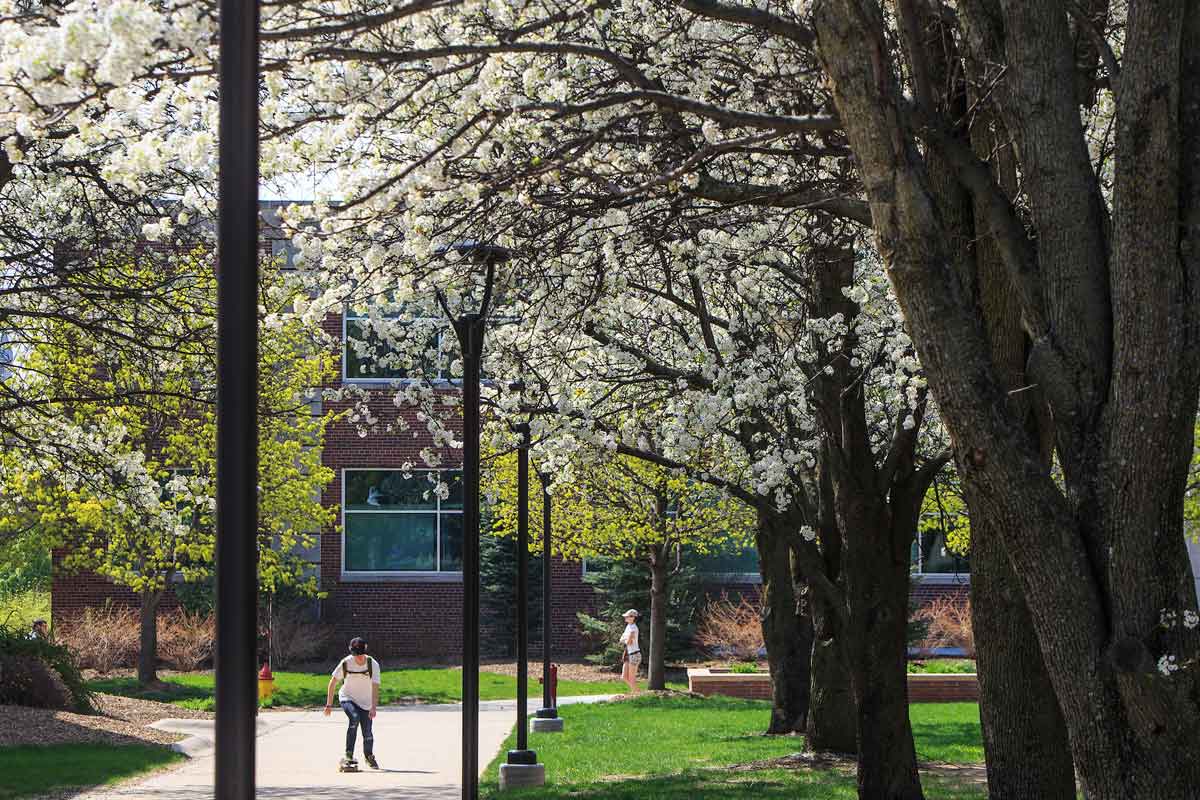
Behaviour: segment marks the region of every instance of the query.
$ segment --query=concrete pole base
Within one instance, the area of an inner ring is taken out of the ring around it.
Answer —
[[[545,782],[545,764],[500,764],[499,771],[499,789],[503,791],[511,788],[534,787],[543,786]]]
[[[561,717],[549,718],[538,718],[536,717],[531,720],[531,731],[539,733],[558,732],[563,732],[564,728],[564,721]]]

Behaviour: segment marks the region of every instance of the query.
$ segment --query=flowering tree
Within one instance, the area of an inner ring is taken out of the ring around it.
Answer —
[[[332,289],[300,313],[319,316],[356,291],[408,302],[432,287],[465,288],[469,273],[460,263],[425,268],[434,245],[457,238],[506,237],[538,271],[514,264],[521,324],[510,329],[515,347],[556,328],[535,311],[569,309],[599,332],[654,297],[699,319],[690,339],[722,343],[720,328],[678,279],[618,303],[653,263],[641,222],[676,219],[695,208],[720,231],[721,215],[802,208],[818,219],[870,224],[954,443],[973,528],[974,608],[999,624],[979,631],[985,730],[993,791],[1007,797],[1066,797],[1075,792],[1069,752],[1090,796],[1187,796],[1196,792],[1193,721],[1197,631],[1185,624],[1195,604],[1180,538],[1197,392],[1194,230],[1194,12],[1178,2],[1159,13],[1145,4],[964,2],[949,8],[899,1],[888,8],[863,0],[762,7],[708,0],[673,3],[363,6],[346,15],[317,3],[272,4],[266,17],[265,169],[276,174],[323,162],[341,172],[337,213],[322,205],[293,217],[306,260],[329,265]],[[55,141],[77,141],[130,177],[154,170],[130,133],[173,132],[180,87],[205,85],[211,29],[199,6],[122,3],[156,13],[151,35],[118,35],[125,58],[107,59],[107,46],[39,62],[43,42],[64,34],[63,13],[10,31],[10,101],[31,135],[96,112],[105,125]],[[642,326],[639,354],[605,345],[583,363],[677,382],[724,375],[705,355],[681,374],[659,371],[658,336],[681,328]],[[818,448],[763,447],[735,482],[752,497],[772,496]],[[640,449],[589,418],[591,406],[548,379],[545,404],[594,439]],[[905,767],[860,773],[862,796],[910,798],[921,794],[914,771]],[[100,72],[113,60],[148,78],[129,92],[161,102],[131,115],[128,93],[111,103]],[[734,439],[745,430],[757,446],[778,432],[735,407]],[[725,407],[714,393],[677,418],[704,424]],[[841,498],[871,487],[866,468],[848,470]],[[758,248],[759,227],[744,224],[733,240]],[[907,464],[874,441],[880,458],[841,463]],[[668,452],[644,454],[670,464],[679,438],[659,437]],[[681,243],[695,236],[668,236],[660,249],[675,260]],[[1050,446],[1064,473],[1061,488],[1050,473]],[[560,342],[559,364],[576,357],[569,337]],[[778,364],[762,358],[737,363],[769,371]],[[792,548],[799,564],[812,554],[817,544]],[[67,7],[82,27],[87,3]],[[1020,691],[1002,677],[1030,674]],[[704,287],[714,270],[690,270]],[[803,496],[784,487],[785,508]],[[806,573],[831,596],[817,568]],[[1138,392],[1149,374],[1157,391]]]
[[[142,624],[138,674],[141,684],[155,681],[157,608],[164,592],[174,580],[197,581],[210,577],[214,553],[215,339],[209,313],[209,326],[193,330],[189,346],[165,352],[158,345],[179,340],[179,327],[200,325],[198,318],[157,320],[162,340],[147,340],[142,350],[108,351],[55,319],[42,326],[39,344],[20,354],[21,381],[37,380],[52,384],[52,397],[70,397],[25,412],[17,429],[25,446],[8,449],[0,466],[5,488],[4,526],[9,529],[34,525],[48,538],[45,545],[64,549],[63,568],[93,570],[140,595]],[[317,585],[300,550],[311,547],[317,531],[334,520],[335,510],[320,505],[321,488],[332,479],[332,472],[321,464],[320,449],[329,416],[311,409],[310,390],[329,378],[333,361],[328,351],[314,350],[311,336],[293,320],[264,335],[260,347],[260,581],[267,591],[289,584],[314,593]],[[169,291],[211,308],[215,300],[213,275],[203,258],[192,256],[180,259],[178,270],[158,258],[116,270],[114,274],[168,271],[177,276]],[[266,308],[277,308],[286,296],[270,291],[263,296]]]
[[[671,579],[681,567],[684,548],[701,554],[728,544],[745,544],[754,522],[750,508],[710,487],[644,460],[580,449],[564,471],[569,475],[553,485],[554,518],[551,545],[557,555],[574,561],[600,557],[635,559],[646,565],[650,576],[649,660],[647,664],[649,689],[665,689],[667,605]],[[493,461],[484,489],[494,501],[492,508],[492,530],[499,535],[515,536],[517,524],[515,457],[507,456]],[[530,526],[533,541],[544,535],[538,514]]]

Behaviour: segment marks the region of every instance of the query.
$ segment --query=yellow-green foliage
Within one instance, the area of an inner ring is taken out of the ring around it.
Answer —
[[[748,542],[753,529],[754,515],[746,505],[712,488],[639,459],[615,455],[603,460],[591,460],[573,465],[569,482],[562,481],[553,486],[552,548],[557,555],[574,561],[588,557],[643,557],[649,549],[685,545],[701,554],[725,545],[740,546]],[[517,455],[509,453],[492,457],[483,477],[484,493],[495,500],[491,507],[493,533],[504,536],[515,536],[517,527]],[[535,474],[531,478],[530,538],[534,548],[541,539],[542,523],[539,480]]]
[[[37,345],[25,356],[29,374],[37,372],[51,389],[42,394],[62,398],[26,418],[29,447],[9,447],[0,458],[3,484],[0,533],[37,529],[48,546],[68,548],[64,567],[91,569],[142,594],[162,589],[175,573],[190,581],[209,576],[214,554],[214,513],[216,421],[215,284],[211,262],[197,252],[168,264],[126,265],[112,274],[125,277],[143,270],[169,271],[160,288],[181,313],[155,321],[160,333],[114,353],[92,345],[74,329],[48,321]],[[336,357],[319,346],[299,321],[278,315],[292,296],[270,269],[260,302],[273,324],[261,326],[259,353],[260,578],[265,590],[292,583],[314,592],[317,586],[293,551],[312,545],[314,534],[335,521],[336,510],[321,507],[321,490],[334,476],[319,457],[329,416],[311,413],[310,392],[331,378]],[[118,285],[105,302],[122,303]]]
[[[948,479],[938,479],[933,482],[923,499],[919,522],[921,532],[944,531],[946,548],[960,556],[968,555],[970,547],[970,522],[967,508],[962,496],[956,474],[952,473]]]

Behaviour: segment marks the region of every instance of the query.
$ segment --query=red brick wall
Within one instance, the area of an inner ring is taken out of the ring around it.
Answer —
[[[378,581],[342,579],[341,531],[330,528],[322,533],[320,549],[321,588],[329,594],[322,604],[322,618],[335,625],[340,635],[347,640],[356,634],[367,637],[379,658],[457,658],[461,656],[463,587],[460,580],[432,581],[415,577],[406,581],[401,573]],[[346,419],[332,424],[327,433],[322,463],[336,471],[334,481],[324,490],[323,503],[337,506],[341,501],[343,468],[397,468],[407,463],[418,469],[424,466],[419,452],[431,443],[425,425],[417,418],[415,409],[395,407],[386,384],[372,384],[371,413],[382,421],[405,420],[408,429],[360,436],[357,427]],[[582,565],[556,561],[552,569],[554,608],[552,623],[554,657],[578,656],[583,644],[575,612],[592,607],[592,589],[582,582]],[[441,453],[445,469],[455,469],[461,466],[461,450],[446,450]],[[329,315],[322,326],[328,333],[341,336],[341,317]],[[484,654],[503,646],[489,637],[489,629],[481,631]],[[531,654],[540,655],[541,641],[531,641]],[[481,605],[486,605],[489,598],[481,596]],[[337,403],[330,408],[345,408]]]
[[[137,595],[128,588],[116,585],[106,578],[93,572],[63,572],[61,554],[55,554],[53,561],[53,573],[51,589],[51,615],[52,625],[77,616],[87,608],[99,607],[109,603],[119,606],[140,609],[140,601]],[[172,590],[169,586],[160,603],[160,612],[170,612],[179,606]]]

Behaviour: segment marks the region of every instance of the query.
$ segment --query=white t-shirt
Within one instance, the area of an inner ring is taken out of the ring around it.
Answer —
[[[345,669],[345,677],[338,694],[339,702],[351,701],[362,709],[369,710],[372,706],[372,684],[381,685],[381,669],[379,664],[372,656],[367,656],[367,661],[360,665],[356,661],[354,656],[348,656],[334,668],[332,676],[339,679],[343,679],[343,665]]]
[[[640,652],[640,646],[638,640],[639,629],[637,625],[633,623],[628,623],[621,637],[621,642],[625,644],[627,652],[632,653]]]

